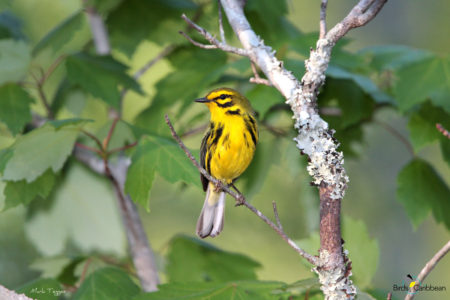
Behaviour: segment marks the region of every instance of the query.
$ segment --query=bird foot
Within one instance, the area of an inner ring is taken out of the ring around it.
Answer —
[[[221,181],[217,181],[217,183],[215,183],[214,193],[215,192],[217,193],[220,192],[223,190],[224,185]]]
[[[245,197],[241,194],[239,194],[239,195],[236,199],[235,207],[241,206],[245,204],[246,200],[245,202]]]

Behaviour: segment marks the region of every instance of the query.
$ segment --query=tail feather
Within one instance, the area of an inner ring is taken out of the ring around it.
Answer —
[[[218,193],[214,191],[214,185],[211,183],[209,183],[207,190],[205,201],[200,215],[197,224],[197,235],[201,238],[205,238],[208,236],[214,237],[218,235],[223,229],[224,220],[225,202],[225,198],[226,196],[224,192],[220,192]]]

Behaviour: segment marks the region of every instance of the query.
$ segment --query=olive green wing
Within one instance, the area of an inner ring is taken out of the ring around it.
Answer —
[[[200,163],[202,167],[206,170],[206,165],[207,145],[207,140],[209,139],[211,131],[210,133],[209,129],[208,131],[203,138],[200,149]],[[202,184],[204,190],[206,192],[209,181],[203,174],[200,174],[200,176]]]

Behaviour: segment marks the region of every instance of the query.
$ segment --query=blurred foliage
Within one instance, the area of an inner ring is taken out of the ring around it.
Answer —
[[[52,3],[53,10],[42,12],[46,5],[35,6],[23,0],[4,4],[0,15],[0,208],[10,226],[20,227],[24,232],[0,228],[7,233],[17,235],[17,248],[30,244],[34,247],[16,258],[23,279],[0,280],[20,292],[37,299],[229,299],[233,297],[251,299],[322,299],[316,278],[299,278],[297,272],[291,283],[259,280],[259,270],[269,264],[185,235],[165,236],[165,241],[170,240],[163,250],[157,251],[164,280],[159,292],[147,294],[141,292],[133,269],[125,255],[125,237],[112,189],[106,179],[92,172],[72,159],[72,152],[76,142],[95,149],[97,143],[87,136],[87,131],[103,142],[113,126],[110,117],[125,112],[112,133],[108,150],[117,149],[109,158],[114,162],[118,153],[132,158],[124,188],[135,202],[148,209],[156,199],[153,190],[170,185],[170,189],[157,194],[163,201],[177,199],[171,207],[185,207],[189,219],[192,204],[183,202],[193,186],[201,187],[197,171],[172,139],[164,122],[164,114],[168,113],[190,148],[198,149],[202,129],[208,121],[208,114],[193,101],[211,89],[225,85],[239,89],[250,99],[258,117],[261,140],[252,163],[239,182],[246,197],[252,200],[263,194],[277,197],[284,192],[272,182],[283,173],[281,180],[292,186],[301,186],[301,208],[284,207],[294,212],[285,228],[292,229],[300,245],[312,253],[317,253],[320,238],[311,223],[311,215],[317,214],[317,200],[307,200],[303,176],[305,164],[290,141],[295,135],[290,112],[281,95],[272,87],[250,84],[247,79],[253,75],[248,60],[216,50],[206,50],[192,46],[177,32],[182,30],[203,43],[201,36],[189,29],[180,17],[183,12],[214,34],[218,33],[215,1],[165,0],[87,0],[84,5],[95,8],[105,21],[112,48],[110,55],[101,56],[96,54],[82,2]],[[440,173],[442,166],[434,166],[422,152],[428,145],[439,145],[443,160],[450,166],[450,141],[435,128],[437,123],[450,130],[450,56],[404,46],[390,45],[365,48],[356,52],[347,50],[350,40],[344,39],[335,46],[327,74],[327,80],[319,96],[319,109],[336,134],[346,158],[359,159],[367,144],[367,125],[377,123],[381,109],[398,113],[408,122],[409,138],[402,141],[411,146],[412,156],[397,176],[397,198],[416,230],[430,216],[450,230],[450,193],[447,180]],[[304,62],[318,38],[317,32],[304,33],[288,20],[290,1],[248,0],[245,10],[253,29],[276,51],[277,57],[300,79],[304,72]],[[353,279],[361,291],[357,299],[383,299],[388,291],[384,289],[374,289],[373,280],[380,258],[380,245],[362,220],[343,219],[343,238],[353,264]],[[238,244],[249,246],[258,232],[252,233],[245,223],[237,223],[245,234],[235,231],[234,243],[221,246],[232,250]],[[167,54],[148,71],[148,75],[138,78],[134,73],[165,49]],[[168,225],[177,222],[170,210],[158,227],[165,235]],[[239,45],[228,23],[224,20],[227,40],[230,44]],[[22,225],[6,214],[21,210],[26,217]],[[12,245],[10,235],[5,235],[1,247]],[[8,271],[0,270],[0,276],[8,276]],[[36,293],[42,290],[55,292]]]

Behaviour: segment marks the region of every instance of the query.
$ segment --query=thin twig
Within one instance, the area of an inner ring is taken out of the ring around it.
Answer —
[[[120,119],[118,118],[114,118],[110,128],[108,132],[107,137],[103,140],[102,147],[103,151],[107,151],[109,143],[111,139],[114,132],[115,128],[117,124]]]
[[[224,43],[226,43],[225,32],[223,27],[223,23],[222,10],[221,1],[219,0],[217,0],[218,4],[218,8],[219,24],[219,30],[221,38],[221,42]]]
[[[111,150],[108,151],[108,155],[118,152],[124,151],[131,148],[135,147],[137,144],[137,142],[133,142],[132,144],[129,144],[121,147],[115,148]]]
[[[206,40],[210,42],[210,45],[201,44],[191,39],[188,35],[181,31],[179,33],[181,34],[192,43],[197,46],[201,48],[208,49],[220,49],[226,52],[234,53],[235,54],[248,57],[249,55],[248,51],[244,49],[240,48],[233,47],[229,45],[224,42],[219,41],[207,31],[203,28],[199,26],[191,20],[184,14],[181,16],[187,23],[187,24],[200,33]]]
[[[80,277],[80,279],[78,283],[78,286],[80,286],[84,281],[87,274],[88,269],[90,264],[91,264],[92,260],[92,258],[88,258],[86,261],[82,271],[82,273]]]
[[[222,185],[222,190],[230,195],[237,200],[237,205],[244,205],[254,213],[260,218],[281,236],[292,248],[309,262],[314,265],[318,267],[318,258],[306,252],[297,245],[294,241],[289,238],[282,228],[276,225],[267,217],[263,213],[257,209],[252,205],[246,201],[243,195],[232,190],[228,186]],[[165,120],[171,131],[173,137],[177,142],[180,147],[198,170],[203,175],[210,181],[217,185],[220,184],[220,181],[211,176],[204,168],[202,168],[190,151],[189,151],[180,138],[177,134],[168,116],[165,114]]]
[[[96,153],[101,156],[102,156],[102,151],[96,148],[91,147],[81,143],[77,142],[76,141],[75,146],[92,152]]]
[[[103,146],[100,140],[94,135],[87,131],[83,129],[81,129],[81,132],[90,138],[94,141],[95,141],[95,142],[101,151],[103,148]]]
[[[42,86],[45,82],[52,74],[55,70],[60,64],[67,56],[66,54],[62,54],[64,55],[60,55],[50,66],[40,79],[40,83]]]
[[[417,277],[416,280],[418,284],[422,284],[431,271],[432,271],[437,264],[450,250],[450,241],[448,241],[425,265]],[[405,300],[409,300],[413,299],[416,294],[417,293],[408,293],[405,298]],[[414,290],[415,286],[411,288]]]
[[[181,134],[181,138],[186,137],[197,134],[198,133],[204,132],[209,125],[210,124],[204,124],[202,125],[187,131]]]
[[[399,141],[403,143],[413,157],[415,156],[414,148],[412,146],[408,140],[397,130],[393,127],[386,123],[378,120],[374,120],[374,123],[378,124],[394,136],[398,138]]]
[[[273,86],[272,85],[269,80],[261,78],[258,72],[254,63],[252,62],[251,61],[251,66],[254,76],[255,77],[252,77],[248,80],[252,83],[261,84],[269,86]]]
[[[273,207],[274,215],[278,226],[282,231],[283,229],[279,216],[277,208],[277,205],[275,201],[273,201],[272,203],[273,205]]]
[[[319,28],[320,26],[320,32],[319,37],[320,39],[325,38],[326,33],[327,29],[326,20],[326,13],[328,0],[322,0],[321,4],[320,17],[320,23]]]
[[[436,123],[436,128],[446,137],[450,139],[450,132],[443,127],[440,123]]]

